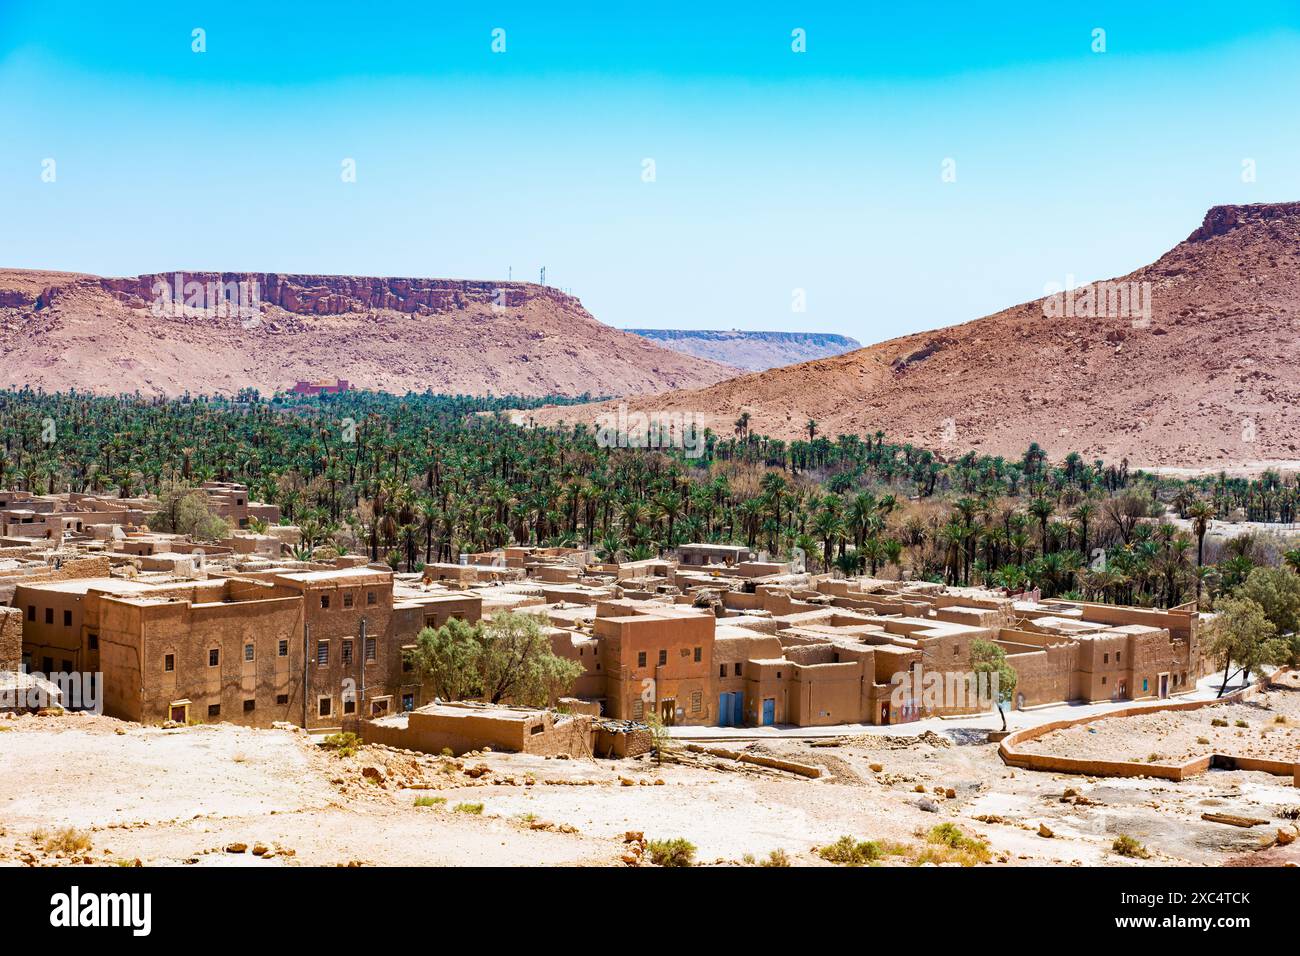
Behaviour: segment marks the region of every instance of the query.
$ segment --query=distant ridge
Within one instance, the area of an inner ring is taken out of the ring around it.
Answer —
[[[850,337],[829,333],[724,330],[689,330],[636,328],[624,330],[683,353],[752,371],[757,371],[840,354],[860,348],[860,343]]]

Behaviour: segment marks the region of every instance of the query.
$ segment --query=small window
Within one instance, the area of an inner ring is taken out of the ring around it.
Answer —
[[[344,608],[349,608],[353,607],[354,601],[354,596],[350,591],[343,594],[343,604]]]
[[[1116,651],[1116,663],[1119,664],[1121,660],[1121,652]]]
[[[779,680],[782,678],[782,674],[779,670],[776,673],[776,679]]]
[[[72,614],[71,610],[64,610],[63,615],[63,627],[72,627]]]
[[[43,670],[47,675],[53,672],[54,668],[54,662],[52,657],[43,657]]]
[[[329,660],[329,645],[328,641],[318,641],[317,650],[317,662],[319,666],[324,666],[328,664]]]
[[[545,725],[542,723],[538,723],[530,727],[530,735],[539,735],[545,731]]]
[[[174,672],[175,668],[175,658],[174,654],[166,654],[164,657],[164,672]]]
[[[342,641],[342,664],[347,665],[352,663],[353,642],[349,638]]]
[[[48,625],[52,625],[54,620],[53,615],[53,608],[45,608],[45,623]]]
[[[641,719],[644,715],[644,702],[638,698],[633,702],[632,709],[632,719]]]
[[[255,710],[255,699],[245,699],[243,702],[243,711],[246,713],[251,712]]]
[[[698,691],[694,691],[691,695],[691,709],[693,713],[699,713],[702,708],[702,692]]]
[[[402,710],[408,712],[414,709],[415,703],[415,698],[413,693],[406,693],[402,695]]]
[[[373,701],[371,707],[371,716],[381,716],[387,713],[389,702],[386,698]]]
[[[93,650],[98,650],[99,645],[98,640],[98,635],[93,633],[88,635],[88,649]]]
[[[354,714],[356,710],[356,704],[354,698],[346,697],[343,702],[343,713],[346,715]]]
[[[1109,653],[1104,653],[1103,658],[1103,663],[1109,663]]]
[[[208,717],[216,717],[220,715],[220,704],[209,704],[207,710]]]
[[[73,669],[72,661],[68,659],[63,659],[61,662],[63,673],[70,674]]]
[[[740,676],[741,674],[742,665],[739,661],[734,664],[734,676]]]
[[[209,667],[215,667],[219,665],[220,653],[219,648],[211,648],[209,651]]]
[[[255,651],[255,644],[249,643],[244,645],[244,660],[251,663],[254,659]]]
[[[638,652],[637,659],[637,666],[643,668],[647,665],[647,656],[646,652]]]
[[[322,593],[320,597],[320,603],[322,609],[329,609],[330,605],[330,595],[326,593]]]
[[[372,591],[367,593],[367,605],[376,605],[376,593]]]
[[[376,660],[376,642],[374,637],[367,637],[365,640],[365,661],[372,661]]]
[[[1103,686],[1107,684],[1107,677],[1103,675],[1101,681],[1101,682]]]
[[[34,622],[36,619],[36,610],[35,606],[29,605],[27,608],[27,620]]]
[[[323,717],[327,717],[331,716],[332,710],[332,699],[329,697],[322,697],[318,699],[318,716]]]
[[[1143,692],[1147,692],[1149,689],[1149,684],[1148,679],[1143,679]]]
[[[960,653],[960,648],[958,645],[954,645],[953,650],[953,656],[958,657]]]
[[[693,661],[697,663],[702,661],[702,647],[695,647],[693,651]]]
[[[283,657],[288,657],[289,645],[288,640],[281,639],[278,644],[278,656]]]
[[[278,694],[276,697],[276,705],[287,705],[289,701],[289,694]]]
[[[726,667],[725,663],[719,665],[719,678],[724,678],[727,676],[726,671]]]
[[[658,653],[658,666],[665,666],[667,663],[667,650],[660,650]]]

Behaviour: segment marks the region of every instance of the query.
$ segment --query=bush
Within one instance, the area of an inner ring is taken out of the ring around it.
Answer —
[[[88,834],[73,827],[69,826],[58,831],[51,836],[46,837],[42,833],[41,845],[45,852],[50,853],[62,852],[66,854],[75,854],[87,852],[91,847],[91,841]]]
[[[482,815],[485,806],[481,803],[471,803],[463,802],[456,805],[453,809],[454,812],[475,815]]]
[[[447,797],[419,796],[414,800],[414,806],[419,807],[426,807],[442,805],[447,802]]]
[[[822,859],[834,863],[852,866],[859,866],[873,863],[885,855],[879,843],[875,841],[856,841],[852,836],[844,835],[833,844],[820,848],[818,852]]]
[[[340,758],[353,756],[362,745],[362,740],[357,734],[350,732],[332,734],[324,739],[321,745],[324,749],[334,750]]]
[[[987,843],[982,840],[967,835],[958,827],[950,822],[937,825],[928,832],[926,839],[930,846],[925,849],[914,859],[915,863],[933,862],[938,863],[956,862],[963,866],[972,866],[978,863],[988,862],[991,856]]]
[[[668,840],[653,840],[648,842],[647,846],[653,863],[658,866],[669,867],[690,867],[693,863],[697,847],[681,837]]]
[[[1211,720],[1211,726],[1216,727],[1227,727],[1228,723],[1226,719],[1219,718],[1215,718]]]
[[[788,854],[782,849],[776,849],[771,851],[767,859],[758,865],[764,867],[789,867],[792,865]]]
[[[1150,853],[1140,842],[1128,835],[1121,835],[1115,839],[1112,845],[1112,852],[1125,857],[1145,859],[1150,858]]]

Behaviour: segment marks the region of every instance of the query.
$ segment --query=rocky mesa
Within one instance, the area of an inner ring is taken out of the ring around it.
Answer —
[[[117,394],[230,394],[249,386],[271,394],[301,379],[344,378],[355,386],[399,393],[414,391],[533,396],[628,395],[712,384],[735,374],[737,369],[656,346],[646,339],[604,325],[589,314],[578,299],[547,286],[515,282],[248,273],[165,273],[115,279],[60,271],[0,270],[0,385]]]

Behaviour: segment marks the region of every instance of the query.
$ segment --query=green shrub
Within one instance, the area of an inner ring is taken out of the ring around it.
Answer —
[[[331,734],[320,744],[324,749],[333,750],[341,758],[353,756],[362,745],[362,740],[357,734],[350,732]]]
[[[482,815],[485,806],[481,803],[473,803],[463,802],[456,805],[453,809],[454,812],[475,815]]]
[[[781,849],[775,849],[770,852],[768,857],[759,865],[763,867],[789,867],[792,865],[789,857],[785,850]]]
[[[414,806],[419,807],[426,807],[442,805],[447,802],[447,797],[423,796],[418,796],[414,802]]]
[[[1145,859],[1150,858],[1150,853],[1142,844],[1132,837],[1127,835],[1121,835],[1115,839],[1112,845],[1112,851],[1119,855],[1127,857]]]
[[[669,867],[687,867],[692,866],[696,852],[696,847],[688,841],[682,838],[674,838],[669,840],[653,840],[648,842],[647,846],[653,863],[658,866]]]
[[[885,855],[883,849],[877,841],[858,841],[846,834],[833,844],[820,848],[818,852],[821,857],[829,862],[852,866],[859,866],[873,863]]]

